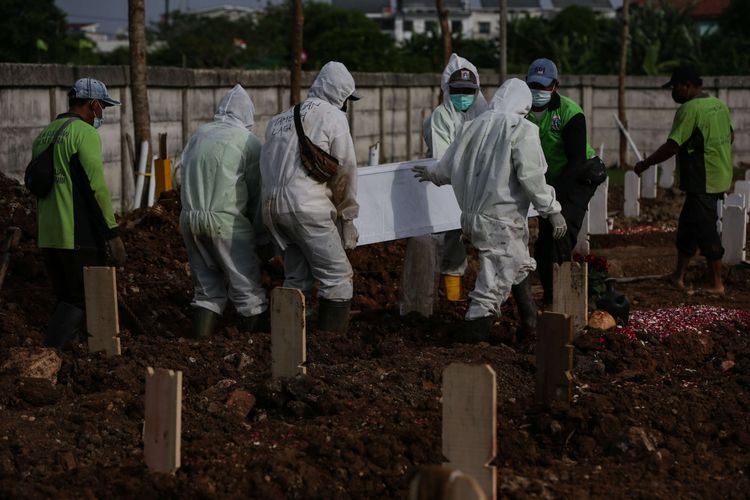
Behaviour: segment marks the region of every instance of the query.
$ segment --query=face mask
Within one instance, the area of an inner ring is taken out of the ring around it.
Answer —
[[[473,104],[475,100],[475,95],[451,95],[450,99],[455,109],[463,112],[469,109]]]
[[[673,99],[676,103],[681,104],[685,103],[687,101],[681,96],[680,96],[675,88],[673,88],[671,93]]]
[[[101,117],[97,115],[96,116],[96,112],[93,113],[95,113],[95,117],[92,126],[96,129],[100,128],[104,121],[103,114],[103,107],[102,110],[102,115]]]
[[[349,99],[345,100],[343,106],[340,108],[342,112],[346,113],[347,111],[348,104],[348,100]]]
[[[539,108],[544,107],[551,101],[552,91],[539,90],[531,89],[533,107]]]

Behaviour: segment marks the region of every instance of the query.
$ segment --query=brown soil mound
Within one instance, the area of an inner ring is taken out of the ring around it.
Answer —
[[[272,383],[269,335],[241,333],[230,310],[214,338],[194,342],[178,337],[189,326],[190,276],[177,226],[179,203],[175,194],[164,195],[155,208],[138,210],[120,221],[130,260],[118,277],[119,291],[146,331],[140,336],[127,318],[122,318],[122,356],[111,358],[88,353],[82,344],[64,352],[56,386],[44,379],[26,378],[3,366],[19,349],[39,348],[53,301],[36,245],[33,203],[18,185],[0,176],[0,230],[12,223],[24,229],[21,245],[13,252],[10,270],[0,297],[0,498],[85,497],[199,498],[224,496],[258,498],[405,498],[409,480],[419,465],[441,463],[441,372],[450,362],[487,363],[497,372],[498,392],[498,492],[500,498],[713,498],[743,498],[750,487],[750,367],[749,324],[740,320],[717,320],[697,333],[691,329],[662,338],[645,327],[634,332],[635,341],[620,333],[581,332],[575,343],[574,399],[570,406],[543,411],[533,410],[535,357],[506,343],[515,322],[512,300],[494,328],[491,343],[475,346],[450,344],[448,338],[459,326],[467,303],[447,303],[441,296],[432,319],[397,314],[404,241],[361,247],[350,254],[355,271],[355,313],[348,334],[321,333],[308,326],[308,376]],[[175,475],[149,474],[143,463],[142,438],[145,369],[148,365],[183,370],[182,466]],[[715,298],[695,291],[705,267],[698,262],[689,275],[691,290],[681,292],[658,280],[621,285],[635,310],[705,304],[750,310],[750,270],[740,267],[727,270],[727,298]],[[602,245],[627,276],[652,274],[655,268],[670,269],[674,255],[671,243],[659,247],[625,246],[627,239],[612,248]],[[256,401],[246,418],[226,405],[236,389],[251,393]],[[278,268],[264,269],[264,283],[269,287],[280,282]],[[470,289],[478,265],[473,255],[463,284]]]

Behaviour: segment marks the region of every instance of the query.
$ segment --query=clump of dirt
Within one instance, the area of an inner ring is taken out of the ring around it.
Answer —
[[[705,296],[695,287],[705,269],[699,261],[690,270],[688,291],[673,289],[666,281],[646,280],[620,285],[635,311],[705,305],[741,309],[746,312],[662,336],[644,320],[631,333],[579,331],[574,345],[573,401],[540,410],[534,403],[536,363],[532,345],[508,345],[516,314],[510,300],[487,343],[474,346],[450,343],[450,337],[460,326],[467,302],[449,303],[440,295],[433,317],[399,316],[398,301],[405,241],[360,247],[349,254],[355,271],[355,312],[347,334],[317,332],[314,319],[308,323],[306,376],[271,381],[271,345],[269,333],[248,334],[238,330],[236,318],[228,311],[216,336],[196,342],[179,336],[189,326],[190,274],[177,225],[179,201],[175,193],[166,193],[153,208],[137,210],[120,221],[130,261],[118,276],[119,294],[142,323],[144,334],[138,334],[126,318],[121,319],[123,355],[109,359],[78,344],[64,351],[56,382],[25,377],[12,370],[0,370],[0,492],[3,498],[72,497],[192,497],[247,496],[262,498],[405,498],[409,480],[420,464],[441,464],[441,386],[443,369],[451,363],[487,363],[497,374],[498,493],[501,498],[674,497],[742,497],[750,486],[750,336],[746,313],[750,308],[750,270],[741,266],[725,270],[728,297]],[[21,246],[12,254],[10,272],[0,295],[0,368],[19,349],[38,349],[53,301],[35,240],[33,202],[18,185],[0,176],[0,223],[23,227]],[[144,376],[147,365],[183,371],[182,466],[174,475],[149,474],[143,461]],[[634,240],[620,234],[610,247],[603,235],[600,246],[627,276],[645,275],[670,266],[675,255],[670,235],[663,235],[646,246],[627,245]],[[277,267],[264,268],[264,284],[269,287],[281,283]],[[470,290],[478,265],[472,251],[464,286]],[[234,402],[244,396],[246,412],[238,412]]]

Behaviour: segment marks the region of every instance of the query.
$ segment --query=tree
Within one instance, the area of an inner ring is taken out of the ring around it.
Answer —
[[[130,51],[130,71],[132,106],[136,155],[139,156],[141,150],[140,146],[144,141],[148,143],[147,158],[151,158],[151,141],[150,114],[147,85],[145,19],[145,0],[128,0],[128,16]]]
[[[80,46],[80,41],[85,38],[82,34],[72,35],[68,33],[66,14],[56,6],[53,0],[0,0],[0,10],[3,14],[0,18],[0,61],[5,62],[38,63],[66,63],[74,60],[78,56],[78,63],[94,63],[92,48]]]
[[[447,64],[453,51],[452,46],[451,32],[448,20],[448,13],[443,0],[435,0],[436,8],[440,24],[443,44],[443,54],[444,64]]]
[[[746,75],[750,73],[750,33],[747,28],[747,20],[750,15],[750,3],[746,0],[733,0],[719,20],[718,30],[708,34],[701,44],[705,48],[701,66],[701,70],[706,74],[737,75]]]
[[[627,67],[627,60],[629,33],[629,0],[624,0],[622,12],[622,27],[618,81],[618,118],[625,128],[628,126],[625,111],[625,79]],[[627,151],[626,137],[622,131],[620,131],[619,140],[619,164],[620,168],[624,168],[626,163]]]
[[[295,105],[300,102],[301,69],[302,65],[303,42],[304,16],[302,0],[294,0],[292,8],[293,12],[292,34],[292,38],[290,90],[290,105]]]

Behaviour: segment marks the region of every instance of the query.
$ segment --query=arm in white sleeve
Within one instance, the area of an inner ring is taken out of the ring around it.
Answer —
[[[359,207],[357,200],[357,184],[358,176],[354,145],[347,123],[345,131],[331,140],[330,145],[330,153],[340,161],[337,173],[329,182],[332,193],[332,200],[337,210],[337,216],[344,220],[352,220],[358,217]]]
[[[545,217],[553,213],[561,212],[561,207],[555,196],[555,190],[546,183],[545,176],[547,164],[543,154],[537,128],[530,127],[513,140],[511,158],[516,175],[523,189],[534,207],[541,216]]]

